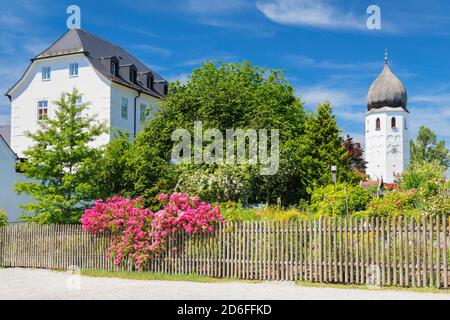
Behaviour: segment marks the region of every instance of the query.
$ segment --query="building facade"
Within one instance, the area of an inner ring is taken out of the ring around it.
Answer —
[[[0,138],[0,209],[7,212],[10,222],[16,221],[21,212],[20,205],[31,200],[16,194],[14,188],[15,182],[26,181],[26,178],[15,170],[15,162],[24,157],[24,152],[33,142],[24,135],[26,131],[34,132],[38,129],[40,121],[53,117],[57,108],[55,101],[59,100],[63,92],[71,92],[75,87],[82,95],[80,103],[88,102],[90,106],[85,110],[87,116],[96,116],[97,120],[109,127],[110,131],[93,141],[93,147],[100,147],[113,139],[116,131],[129,132],[131,139],[141,130],[144,121],[150,117],[167,93],[168,83],[158,74],[146,66],[122,48],[80,29],[73,29],[68,31],[45,50],[32,59],[30,65],[22,76],[6,94],[11,102],[10,142]]]
[[[388,65],[387,57],[386,57],[383,71],[373,83],[369,90],[367,100],[367,106],[368,110],[365,117],[365,153],[367,164],[367,173],[372,180],[381,180],[388,183],[395,183],[400,175],[409,163],[410,158],[409,143],[409,112],[407,108],[407,92],[401,81],[394,75]]]
[[[115,131],[119,130],[130,133],[133,138],[141,129],[141,123],[155,110],[166,93],[168,82],[155,72],[143,64],[122,48],[80,29],[71,29],[48,48],[31,60],[31,64],[21,78],[6,94],[11,102],[11,148],[20,157],[24,157],[23,152],[30,146],[31,142],[25,135],[26,130],[33,132],[37,130],[39,122],[53,116],[57,107],[54,102],[59,100],[62,92],[71,92],[75,87],[83,96],[81,102],[91,103],[86,111],[89,116],[95,115],[97,120],[107,125],[111,130],[96,140],[94,146],[101,146],[113,139]]]

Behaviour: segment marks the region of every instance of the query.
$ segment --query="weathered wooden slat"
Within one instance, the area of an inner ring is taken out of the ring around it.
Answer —
[[[442,216],[443,234],[443,287],[444,289],[448,289],[448,279],[449,275],[448,264],[448,255],[447,251],[448,249],[448,245],[447,247],[449,237],[448,226],[448,218],[444,215]]]

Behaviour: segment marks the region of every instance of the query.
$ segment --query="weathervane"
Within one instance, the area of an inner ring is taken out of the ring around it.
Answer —
[[[385,64],[389,63],[388,62],[388,49],[385,49]]]

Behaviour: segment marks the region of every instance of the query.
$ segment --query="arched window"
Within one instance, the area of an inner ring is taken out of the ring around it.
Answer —
[[[376,121],[376,130],[380,130],[381,128],[381,122],[379,118],[377,118]]]
[[[397,118],[393,117],[391,119],[391,128],[396,128],[396,119]]]

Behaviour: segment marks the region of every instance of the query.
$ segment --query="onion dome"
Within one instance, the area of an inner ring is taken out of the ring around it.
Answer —
[[[394,75],[388,65],[387,55],[386,53],[384,69],[378,77],[372,84],[369,90],[367,98],[367,106],[369,111],[372,109],[379,109],[384,107],[397,108],[402,108],[407,111],[407,92],[401,81]]]

